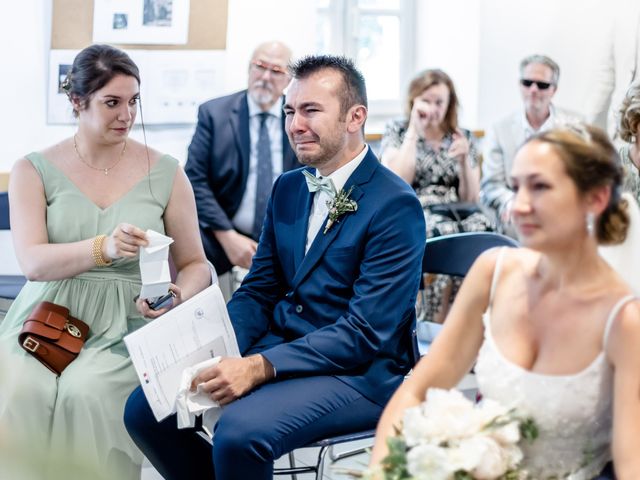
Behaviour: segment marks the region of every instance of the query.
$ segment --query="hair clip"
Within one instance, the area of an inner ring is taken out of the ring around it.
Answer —
[[[68,95],[71,88],[71,76],[69,71],[66,76],[61,85],[61,87]]]

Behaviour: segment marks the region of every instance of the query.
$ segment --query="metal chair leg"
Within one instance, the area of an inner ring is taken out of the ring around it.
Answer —
[[[296,467],[295,462],[294,452],[292,451],[288,453],[289,463],[291,468],[295,468]],[[297,480],[297,475],[294,473],[292,473],[291,476],[292,480]]]
[[[318,454],[318,460],[316,466],[316,480],[323,480],[323,476],[325,460],[327,453],[331,454],[333,447],[331,446],[322,446]]]

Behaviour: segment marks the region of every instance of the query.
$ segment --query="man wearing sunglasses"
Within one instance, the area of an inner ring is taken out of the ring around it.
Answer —
[[[513,112],[493,125],[484,141],[481,188],[480,199],[483,204],[494,210],[504,232],[514,237],[515,233],[509,224],[509,212],[513,193],[509,178],[513,160],[518,149],[528,138],[539,131],[548,130],[556,124],[579,119],[576,115],[553,106],[551,101],[556,91],[559,77],[559,66],[549,57],[542,55],[532,55],[523,59],[520,64],[519,88],[523,101],[523,107]]]
[[[185,170],[193,186],[204,248],[208,259],[213,263],[219,276],[220,286],[226,299],[230,297],[234,287],[231,269],[236,266],[248,269],[255,253],[272,184],[278,175],[299,166],[284,130],[283,91],[290,82],[287,66],[291,57],[291,49],[282,43],[273,41],[260,44],[252,54],[248,69],[248,89],[208,101],[200,106],[197,126],[189,149]]]

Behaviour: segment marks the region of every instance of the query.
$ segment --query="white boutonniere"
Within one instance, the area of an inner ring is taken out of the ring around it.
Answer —
[[[343,188],[335,195],[333,199],[327,202],[327,206],[329,211],[328,218],[323,234],[326,234],[333,224],[339,220],[344,214],[357,211],[358,206],[356,202],[349,197],[353,189],[353,185],[347,192]]]

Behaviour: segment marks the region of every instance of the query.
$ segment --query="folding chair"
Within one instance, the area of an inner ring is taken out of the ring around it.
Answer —
[[[435,237],[427,239],[423,259],[422,267],[423,279],[419,293],[421,305],[426,305],[424,274],[440,274],[464,277],[479,255],[490,248],[504,246],[517,248],[518,244],[514,239],[498,233],[488,232],[468,232]],[[439,324],[420,320],[421,315],[419,313],[417,328],[417,346],[414,346],[422,356],[426,353],[430,344],[443,326]]]

